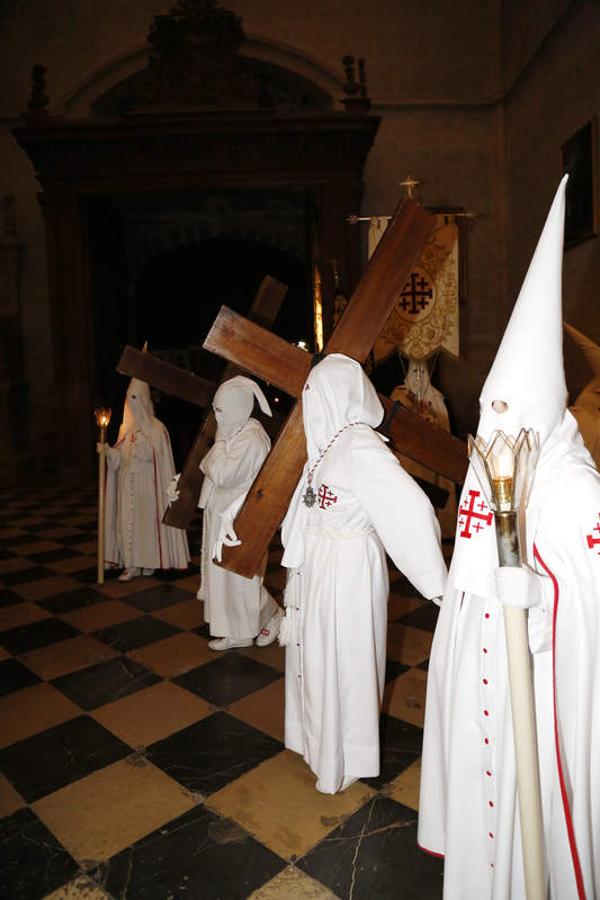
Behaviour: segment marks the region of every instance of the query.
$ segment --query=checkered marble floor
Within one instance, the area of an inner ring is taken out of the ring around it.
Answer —
[[[314,778],[302,760],[283,748],[284,653],[277,645],[217,655],[209,651],[201,604],[196,598],[198,559],[186,573],[162,573],[123,584],[111,575],[102,587],[95,584],[95,490],[69,483],[1,494],[0,518],[0,897],[9,900],[107,900],[170,900],[207,898],[269,900],[303,898],[441,898],[442,865],[416,848],[419,766],[428,657],[437,609],[421,601],[398,573],[392,573],[387,682],[382,723],[382,766],[379,778],[362,781],[334,798],[315,791]],[[284,579],[278,547],[272,549],[266,583],[279,597]],[[198,528],[190,532],[190,546],[198,548]]]

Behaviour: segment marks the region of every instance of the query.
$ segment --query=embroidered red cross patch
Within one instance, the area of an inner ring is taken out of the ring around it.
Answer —
[[[469,498],[463,502],[459,510],[458,523],[462,528],[458,536],[470,539],[474,536],[471,528],[477,533],[485,527],[490,526],[493,520],[493,514],[483,499],[477,502],[477,500],[480,496],[480,491],[476,490],[469,490]],[[475,524],[471,525],[472,520],[475,520]]]
[[[598,523],[592,529],[592,533],[586,535],[586,540],[589,548],[593,551],[595,546],[598,546],[597,554],[600,555],[600,513],[599,516]],[[598,533],[598,537],[594,537],[594,532]]]
[[[321,509],[326,509],[337,502],[338,497],[331,492],[330,488],[326,485],[322,484],[319,489],[318,494],[318,504]]]

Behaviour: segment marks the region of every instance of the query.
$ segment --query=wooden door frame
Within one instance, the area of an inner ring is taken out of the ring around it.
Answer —
[[[48,287],[51,316],[55,384],[61,435],[61,459],[88,475],[92,471],[95,430],[92,413],[94,342],[90,274],[90,251],[82,202],[91,195],[171,190],[203,191],[208,189],[293,188],[311,192],[317,205],[317,241],[323,289],[325,331],[331,323],[334,288],[330,260],[335,256],[344,286],[351,292],[361,272],[360,230],[346,225],[345,218],[361,208],[363,168],[379,125],[379,118],[362,112],[316,112],[280,115],[258,111],[235,113],[203,113],[135,115],[112,120],[72,120],[48,115],[14,130],[15,138],[33,162],[42,190],[40,197],[46,225]]]

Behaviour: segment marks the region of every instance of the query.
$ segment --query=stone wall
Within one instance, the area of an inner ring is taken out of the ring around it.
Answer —
[[[557,184],[561,176],[561,145],[575,132],[600,112],[600,5],[593,0],[567,4],[563,2],[520,4],[515,0],[514,6],[527,7],[534,19],[536,6],[553,7],[553,26],[539,46],[532,60],[521,70],[508,93],[505,104],[506,176],[508,203],[507,233],[508,295],[510,306],[517,293]],[[564,262],[564,318],[600,344],[600,244],[597,236],[566,250]],[[567,380],[573,398],[590,377],[589,371],[568,337],[565,341]],[[597,182],[595,202],[597,211],[600,207],[600,186]],[[596,147],[598,172],[600,172],[600,149]]]
[[[478,392],[538,233],[560,171],[560,143],[589,118],[599,105],[598,39],[600,10],[595,0],[570,3],[566,0],[440,0],[306,0],[302,4],[276,0],[234,0],[226,4],[242,17],[252,55],[274,58],[301,74],[311,72],[331,89],[342,85],[341,57],[348,53],[366,57],[369,93],[383,122],[366,167],[363,213],[390,213],[401,193],[398,183],[409,173],[421,181],[420,198],[428,206],[461,206],[476,214],[467,229],[468,279],[461,323],[461,359],[439,363],[440,387],[447,393],[455,427],[462,432],[474,427]],[[43,220],[36,197],[39,188],[30,164],[9,133],[26,104],[31,66],[37,62],[47,67],[49,92],[54,108],[80,115],[97,88],[142,55],[151,16],[169,10],[173,0],[36,0],[34,4],[5,0],[0,13],[4,52],[0,58],[0,154],[0,192],[16,195],[20,238],[25,244],[22,275],[22,315],[28,376],[31,382],[34,440],[41,448],[49,426],[45,418],[53,392],[51,340],[47,301]],[[589,297],[598,295],[600,264],[593,240],[567,253],[566,308],[575,325],[599,339],[598,323],[592,322]]]

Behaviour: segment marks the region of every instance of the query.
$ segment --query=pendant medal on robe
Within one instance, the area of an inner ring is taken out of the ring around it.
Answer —
[[[316,494],[311,485],[310,482],[303,496],[303,504],[309,508],[313,507],[316,501]]]

